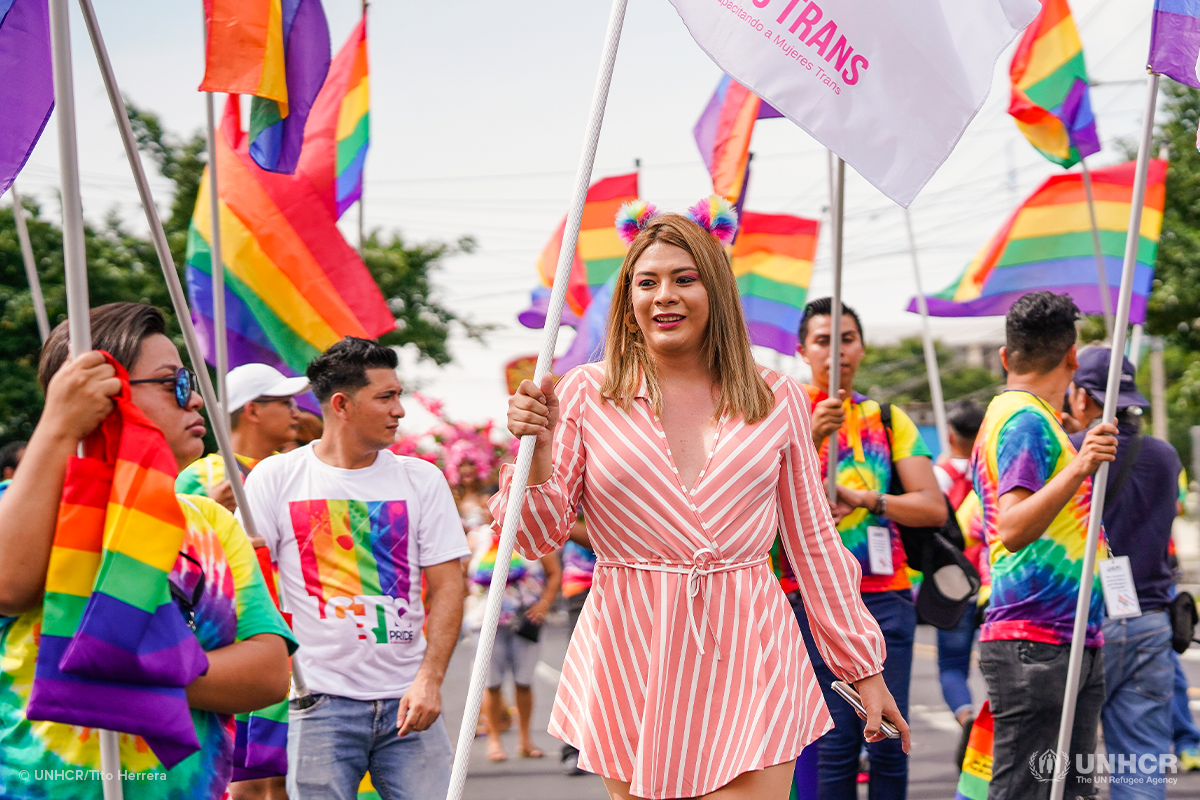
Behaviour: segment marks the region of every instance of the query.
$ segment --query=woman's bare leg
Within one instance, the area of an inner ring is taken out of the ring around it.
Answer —
[[[730,783],[695,800],[788,800],[793,780],[795,764],[794,760],[763,769],[741,774]],[[631,784],[607,778],[602,778],[611,800],[641,800],[628,792]]]

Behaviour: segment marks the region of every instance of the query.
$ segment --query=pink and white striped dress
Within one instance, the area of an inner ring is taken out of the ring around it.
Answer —
[[[768,553],[778,530],[797,577],[817,643],[830,668],[848,682],[880,672],[885,655],[883,636],[859,596],[860,567],[842,544],[828,512],[811,437],[807,395],[795,380],[759,367],[777,401],[770,415],[752,426],[735,417],[722,419],[708,460],[691,492],[683,488],[662,428],[643,387],[628,414],[600,395],[604,367],[597,363],[572,370],[557,387],[562,414],[553,441],[553,478],[527,490],[516,546],[530,559],[552,552],[565,543],[580,501],[598,561],[593,587],[569,646],[548,732],[579,749],[581,768],[631,784],[632,795],[648,798],[688,798],[714,791],[743,773],[790,761],[832,725],[791,609],[768,563]],[[491,506],[498,525],[502,523],[512,471],[506,466]]]

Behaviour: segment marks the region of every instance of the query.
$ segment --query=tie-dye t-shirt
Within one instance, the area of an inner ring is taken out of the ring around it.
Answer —
[[[564,597],[572,597],[590,589],[592,585],[593,575],[597,559],[594,551],[573,541],[568,541],[562,550],[562,564],[563,568],[562,591]]]
[[[852,489],[891,493],[892,463],[916,456],[931,457],[930,452],[913,421],[897,406],[891,406],[892,443],[882,422],[879,403],[855,391],[845,403],[846,421],[838,432],[839,448],[838,483]],[[862,508],[857,508],[837,525],[844,544],[859,562],[862,569],[861,592],[876,592],[908,589],[911,585],[904,548],[897,528],[893,523]],[[893,573],[885,575],[872,575],[868,547],[868,527],[887,527],[891,536]],[[785,593],[795,588],[795,581],[786,559],[773,554],[772,564],[778,573]],[[815,386],[806,386],[812,406],[828,397]],[[823,478],[828,464],[828,438],[821,446],[819,453]]]
[[[964,554],[979,572],[981,583],[978,599],[978,605],[986,605],[991,589],[990,560],[983,527],[982,508],[977,494],[971,489],[955,512],[957,521],[964,538]]]
[[[1058,415],[1046,402],[1027,392],[1009,389],[991,401],[978,436],[973,459],[976,492],[981,502],[984,533],[989,548],[991,571],[991,595],[980,640],[1029,640],[1052,644],[1070,643],[1084,555],[1091,496],[1091,479],[1086,478],[1040,538],[1015,553],[1009,552],[997,535],[999,497],[1019,487],[1035,493],[1070,463],[1077,453],[1063,429]],[[1097,568],[1093,585],[1086,640],[1088,646],[1102,646],[1103,597]],[[1103,560],[1106,549],[1102,540],[1096,557]]]
[[[546,584],[546,576],[540,561],[526,559],[514,548],[510,561],[509,570],[498,625],[509,626],[518,621],[520,613],[541,600]],[[484,532],[489,534],[478,547],[468,566],[469,589],[471,597],[470,610],[465,617],[475,630],[481,627],[486,600],[497,558],[500,535],[485,527]]]
[[[175,487],[176,493],[203,496],[207,497],[211,487],[225,480],[225,461],[219,453],[212,453],[197,460],[181,471],[177,477]],[[236,454],[237,460],[241,463],[243,480],[260,461]]]
[[[23,717],[33,678],[42,615],[40,608],[17,617],[0,617],[0,798],[101,800],[103,784],[94,771],[100,769],[97,731],[53,722],[30,722]],[[204,589],[195,611],[195,634],[206,651],[218,649],[258,634],[273,633],[285,638],[291,651],[296,646],[287,627],[271,601],[250,542],[230,512],[207,498],[178,496],[188,524],[181,551],[200,565],[180,556],[169,578],[190,596],[203,574]],[[167,772],[140,737],[120,734],[121,766],[128,774],[123,782],[125,800],[214,800],[221,797],[230,778],[233,743],[227,715],[195,710],[191,711],[201,749]]]
[[[437,466],[423,460],[380,451],[371,465],[360,469],[343,469],[321,462],[311,445],[262,460],[246,481],[246,494],[261,536],[278,568],[284,610],[290,612],[293,629],[301,647],[295,659],[311,692],[367,701],[400,698],[412,683],[425,655],[425,609],[422,596],[422,569],[469,557],[466,535],[447,481]]]

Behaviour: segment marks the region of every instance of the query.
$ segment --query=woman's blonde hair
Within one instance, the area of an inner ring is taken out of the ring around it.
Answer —
[[[650,246],[659,243],[680,248],[692,258],[708,296],[709,316],[705,347],[706,361],[711,373],[720,379],[720,392],[717,402],[716,417],[741,415],[747,424],[752,424],[767,416],[774,406],[774,396],[759,372],[753,358],[736,282],[726,253],[713,235],[688,218],[673,213],[654,218],[634,239],[616,278],[608,321],[604,379],[600,392],[628,411],[644,377],[650,401],[658,414],[662,411],[661,394],[653,361],[647,352],[643,335],[635,320],[631,294],[633,273],[637,261]]]

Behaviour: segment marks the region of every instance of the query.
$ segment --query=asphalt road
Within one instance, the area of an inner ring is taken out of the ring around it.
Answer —
[[[562,744],[546,733],[557,677],[566,650],[567,636],[564,625],[548,624],[543,631],[541,661],[535,686],[533,741],[548,755],[541,759],[516,758],[516,734],[511,732],[502,735],[510,759],[499,764],[486,761],[484,737],[475,739],[464,798],[470,800],[607,800],[601,780],[594,776],[565,776],[557,757]],[[960,730],[941,697],[936,664],[935,630],[923,625],[918,630],[911,694],[910,722],[913,733],[908,797],[912,800],[953,800],[958,772],[952,761]],[[461,641],[450,665],[443,691],[447,725],[452,741],[456,739],[465,704],[475,643],[474,639]],[[1200,800],[1200,772],[1176,775],[1177,783],[1167,789],[1170,800]],[[1200,649],[1194,648],[1183,662],[1193,687],[1200,687]],[[978,703],[986,695],[983,681],[977,670],[972,673],[972,688]],[[1195,712],[1200,716],[1200,690],[1193,689]],[[866,798],[865,786],[860,789],[860,796]],[[1102,790],[1101,798],[1107,798],[1107,790]]]

